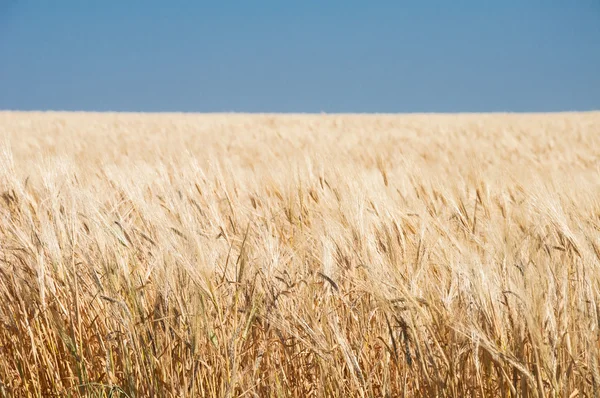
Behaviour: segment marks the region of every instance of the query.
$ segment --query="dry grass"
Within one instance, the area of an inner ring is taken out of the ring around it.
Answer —
[[[238,396],[255,397],[390,396],[598,396],[600,384],[600,114],[408,116],[337,116],[155,115],[0,113],[0,392],[6,396]]]

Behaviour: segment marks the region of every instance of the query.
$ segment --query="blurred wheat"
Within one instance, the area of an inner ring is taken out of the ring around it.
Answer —
[[[352,116],[11,113],[0,112],[0,392],[4,396],[178,397],[183,396],[263,397],[384,396],[561,397],[598,396],[600,387],[600,114]]]

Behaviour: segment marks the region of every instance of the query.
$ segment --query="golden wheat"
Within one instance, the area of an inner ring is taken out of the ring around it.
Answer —
[[[227,397],[420,396],[592,396],[600,394],[600,113],[517,115],[346,115],[241,115],[22,113],[3,112],[0,118],[0,392],[5,396],[223,396]]]

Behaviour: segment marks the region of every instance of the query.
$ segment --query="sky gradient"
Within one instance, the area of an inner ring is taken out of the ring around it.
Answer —
[[[446,1],[278,1],[270,0],[251,2],[71,0],[0,0],[0,110],[162,111],[201,112],[325,112],[329,113],[480,112],[540,112],[600,109],[600,0]]]

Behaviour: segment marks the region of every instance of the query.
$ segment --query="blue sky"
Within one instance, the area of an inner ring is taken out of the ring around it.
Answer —
[[[600,0],[410,1],[314,1],[247,1],[59,0],[0,0],[0,109],[35,110],[250,112],[476,112],[489,111],[532,112],[600,109]]]

